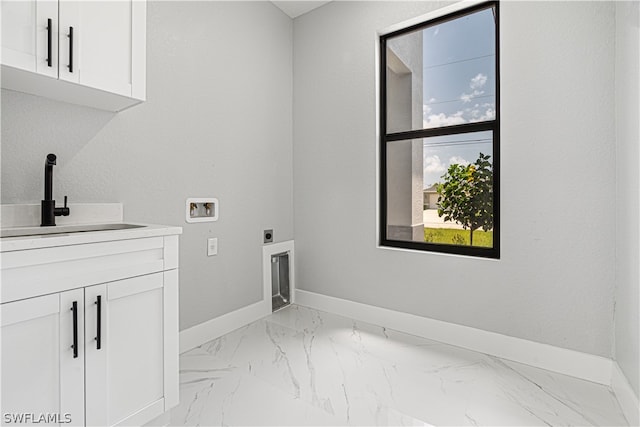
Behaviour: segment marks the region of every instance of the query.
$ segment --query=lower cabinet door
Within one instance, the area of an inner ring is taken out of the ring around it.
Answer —
[[[37,425],[60,425],[81,426],[85,424],[84,401],[84,303],[83,290],[80,289],[2,304],[0,311],[2,327],[2,380],[2,425],[22,424]]]
[[[90,426],[139,425],[146,423],[164,412],[163,325],[163,273],[157,273],[85,288],[86,390],[86,424]]]

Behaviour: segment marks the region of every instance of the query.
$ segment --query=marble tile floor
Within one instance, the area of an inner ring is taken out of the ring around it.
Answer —
[[[369,425],[424,426],[465,425],[502,426],[619,426],[627,423],[611,390],[605,386],[486,355],[308,308],[293,305],[181,355],[180,360],[180,405],[171,412],[171,426],[211,425],[236,426]]]

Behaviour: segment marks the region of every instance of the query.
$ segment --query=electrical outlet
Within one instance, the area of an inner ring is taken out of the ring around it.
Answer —
[[[267,230],[264,230],[263,237],[264,237],[263,242],[266,243],[264,244],[273,242],[273,230],[271,229]]]
[[[206,241],[208,242],[207,247],[207,254],[208,256],[212,256],[217,255],[218,251],[218,239],[216,238],[210,238]]]

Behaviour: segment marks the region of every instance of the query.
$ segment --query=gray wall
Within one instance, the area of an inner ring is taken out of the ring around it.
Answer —
[[[293,239],[292,174],[292,20],[269,2],[150,2],[148,6],[147,102],[119,114],[113,114],[2,90],[2,203],[40,202],[42,195],[42,173],[45,154],[58,153],[59,159],[55,172],[54,196],[59,199],[67,193],[71,202],[123,202],[126,220],[184,226],[180,251],[180,328],[184,329],[260,300],[262,296],[262,229],[274,228],[276,241]],[[217,197],[220,201],[220,218],[216,223],[188,224],[184,222],[186,197]],[[219,256],[206,257],[206,237],[219,237]]]
[[[502,95],[502,193],[501,197],[502,257],[500,261],[436,254],[376,249],[376,124],[375,71],[376,31],[441,6],[431,2],[334,2],[294,20],[294,195],[298,288],[603,356],[612,356],[615,236],[614,15],[614,3],[532,2],[505,2],[501,3]]]
[[[616,164],[616,188],[617,200],[616,223],[616,285],[615,336],[615,357],[638,397],[639,393],[640,374],[638,368],[640,358],[639,349],[639,323],[640,253],[639,245],[640,239],[639,219],[640,215],[640,175],[638,168],[640,161],[640,82],[640,2],[616,2],[616,135],[617,141]]]

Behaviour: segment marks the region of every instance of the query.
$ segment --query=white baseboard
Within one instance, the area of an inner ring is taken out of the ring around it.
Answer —
[[[613,366],[612,360],[602,357],[487,331],[360,303],[297,289],[296,294],[296,304],[352,318],[399,331],[452,345],[461,347],[513,361],[610,386]]]
[[[199,346],[205,343],[262,318],[271,313],[271,298],[266,305],[264,300],[239,309],[184,330],[180,332],[179,343],[179,350],[180,354]]]
[[[614,362],[613,366],[611,382],[611,387],[616,396],[617,399],[630,426],[636,426],[640,425],[640,406],[638,398],[635,394],[629,382],[619,366],[618,363]]]

